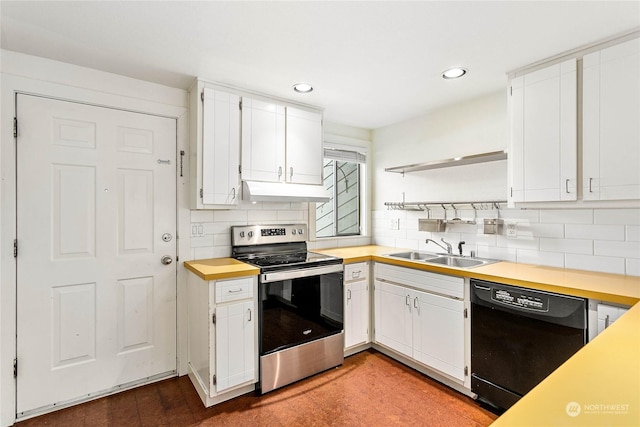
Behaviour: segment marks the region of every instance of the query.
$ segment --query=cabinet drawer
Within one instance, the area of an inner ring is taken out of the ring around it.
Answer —
[[[252,298],[253,296],[253,278],[240,278],[235,279],[216,281],[215,290],[215,303],[221,303],[243,299]]]
[[[348,264],[344,266],[344,281],[348,282],[360,280],[364,280],[368,279],[369,273],[369,265],[365,261],[360,263]]]

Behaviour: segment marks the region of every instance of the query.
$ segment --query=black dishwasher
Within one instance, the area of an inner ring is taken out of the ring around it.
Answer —
[[[480,401],[502,410],[507,409],[569,358],[585,344],[587,339],[587,299],[471,279],[471,388]]]

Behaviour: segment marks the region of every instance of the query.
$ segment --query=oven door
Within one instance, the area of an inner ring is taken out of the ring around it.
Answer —
[[[341,264],[327,266],[278,271],[260,274],[260,356],[266,355],[343,332],[343,269]]]

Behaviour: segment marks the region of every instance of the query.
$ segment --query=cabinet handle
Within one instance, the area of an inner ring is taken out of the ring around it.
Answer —
[[[589,191],[590,193],[594,192],[592,190],[592,182],[593,178],[589,178]]]
[[[347,291],[347,300],[351,300],[351,291],[349,288]]]
[[[609,327],[610,323],[610,317],[611,316],[607,315],[605,317],[605,329]]]
[[[236,198],[236,189],[235,187],[231,190],[233,190],[232,199],[233,200],[237,199]]]
[[[567,195],[569,192],[568,186],[569,180],[570,179],[566,179],[565,182],[565,188]]]
[[[405,304],[410,307],[410,296],[408,295],[406,295],[405,300]]]
[[[419,309],[418,304],[417,306],[418,298],[419,297],[415,297],[414,300],[414,308]]]
[[[242,291],[242,288],[237,288],[239,289],[229,290],[228,289],[228,293],[238,293]]]
[[[279,166],[278,169],[278,179],[280,179],[282,175],[282,166]]]
[[[293,177],[293,167],[290,167],[290,179],[294,178]]]
[[[252,321],[252,311],[249,307],[248,312],[248,320],[249,322]]]
[[[353,279],[358,278],[360,277],[361,271],[353,271],[352,273],[352,277]]]

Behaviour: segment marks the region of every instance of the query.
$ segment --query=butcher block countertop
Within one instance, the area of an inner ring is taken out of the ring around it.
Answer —
[[[628,312],[584,347],[494,422],[495,426],[640,426],[640,303],[640,277],[619,275],[505,262],[500,262],[467,269],[435,265],[389,257],[391,253],[402,252],[403,249],[371,245],[366,246],[327,249],[311,251],[343,258],[345,264],[367,261],[381,262],[440,273],[503,283],[634,306]],[[185,262],[185,267],[205,280],[212,280],[258,274],[258,269],[229,258]]]

